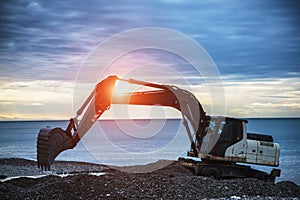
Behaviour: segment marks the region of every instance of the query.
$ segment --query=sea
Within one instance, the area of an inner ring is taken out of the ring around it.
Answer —
[[[164,159],[172,160],[176,160],[180,157],[185,157],[190,146],[189,139],[181,119],[140,119],[136,120],[103,120],[95,122],[93,126],[87,132],[75,148],[62,152],[55,160],[60,160],[86,162],[124,166],[146,164]],[[293,181],[300,186],[300,118],[249,118],[247,126],[247,132],[266,134],[273,136],[275,142],[280,143],[280,164],[277,168],[281,169],[281,176],[275,181]],[[0,158],[23,158],[32,160],[36,160],[36,152],[37,136],[40,129],[46,127],[51,128],[60,127],[65,130],[69,122],[67,121],[0,121]],[[254,168],[265,171],[269,173],[273,167],[253,165],[250,166]]]

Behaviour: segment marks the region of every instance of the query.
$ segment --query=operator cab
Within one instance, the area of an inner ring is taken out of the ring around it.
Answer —
[[[224,117],[226,118],[212,118],[210,122],[210,129],[215,132],[215,136],[217,140],[217,141],[212,149],[209,154],[211,154],[217,156],[224,157],[227,148],[232,145],[243,139],[243,122],[247,122],[245,120],[241,120],[232,118]]]
[[[269,135],[258,134],[252,133],[247,133],[247,129],[246,126],[247,120],[244,120],[226,117],[211,117],[209,124],[204,133],[201,142],[199,142],[199,149],[200,149],[198,157],[202,159],[217,160],[221,161],[238,162],[258,164],[260,165],[277,166],[279,165],[279,156],[280,148],[278,144],[274,142],[273,137]]]
[[[244,124],[248,122],[247,121],[233,118],[216,116],[214,116],[210,118],[209,124],[204,133],[202,137],[202,141],[199,142],[200,146],[199,145],[200,153],[201,154],[208,154],[220,157],[224,157],[227,148],[240,141],[243,139],[244,129]]]

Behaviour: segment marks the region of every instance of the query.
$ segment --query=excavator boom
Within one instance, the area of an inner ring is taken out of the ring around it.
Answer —
[[[49,170],[51,165],[56,157],[58,155],[63,151],[74,148],[76,145],[103,113],[110,108],[111,104],[152,105],[157,105],[173,107],[181,112],[184,124],[186,128],[191,144],[191,148],[195,154],[198,154],[199,146],[198,148],[194,141],[200,140],[201,136],[208,125],[209,121],[209,116],[207,116],[197,98],[190,92],[174,86],[157,84],[130,79],[129,80],[121,79],[116,76],[110,76],[97,84],[95,88],[91,93],[77,112],[75,117],[70,119],[70,122],[66,130],[59,128],[50,129],[46,128],[41,129],[38,135],[37,146],[37,156],[38,166],[45,170]],[[125,82],[129,84],[137,84],[153,88],[153,90],[140,92],[136,92],[120,95],[116,97],[113,96],[116,83],[117,80]],[[188,120],[192,127],[191,131],[189,127]],[[81,121],[77,119],[82,115]]]

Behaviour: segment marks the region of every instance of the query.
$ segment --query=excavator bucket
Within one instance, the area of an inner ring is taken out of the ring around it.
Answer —
[[[37,143],[37,159],[38,167],[41,168],[46,171],[46,170],[50,170],[50,167],[54,160],[57,155],[63,151],[68,149],[72,149],[76,144],[74,140],[71,135],[68,135],[63,129],[59,128],[50,129],[46,128],[42,128],[39,132],[38,134]]]

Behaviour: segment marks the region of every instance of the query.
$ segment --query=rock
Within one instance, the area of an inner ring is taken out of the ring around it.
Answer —
[[[8,177],[5,175],[0,175],[0,179],[4,179]]]
[[[183,167],[178,162],[172,162],[164,168],[146,173],[129,173],[131,167],[126,167],[126,170],[118,169],[103,168],[106,172],[101,176],[88,175],[89,168],[87,163],[82,164],[72,162],[58,163],[75,171],[75,175],[62,178],[57,176],[48,176],[36,179],[22,178],[12,180],[0,183],[0,193],[1,199],[41,199],[80,199],[101,199],[105,198],[116,199],[147,199],[151,198],[160,199],[210,199],[214,198],[218,199],[222,198],[227,199],[265,199],[300,198],[300,191],[299,186],[292,182],[286,181],[280,182],[276,184],[268,183],[254,179],[212,180],[214,179],[198,176],[194,176],[192,172]],[[9,174],[9,168],[14,164],[10,162],[4,163],[1,167],[6,169]],[[152,169],[154,165],[145,165],[142,170]],[[36,167],[33,162],[32,165],[26,165],[29,172],[32,166]],[[91,169],[101,167],[90,164]],[[19,162],[13,166],[24,167]],[[27,161],[21,160],[23,164]],[[19,161],[14,159],[14,163]],[[81,172],[76,174],[76,170]],[[163,160],[158,163],[162,164]],[[131,169],[137,170],[136,167]],[[15,168],[10,170],[17,170]]]

